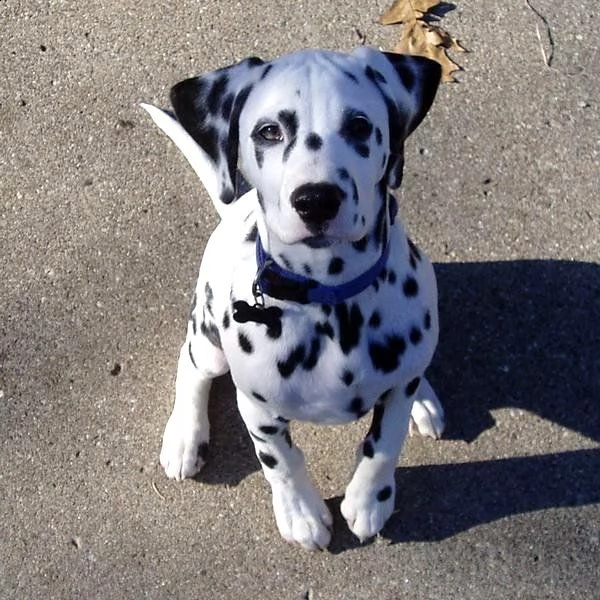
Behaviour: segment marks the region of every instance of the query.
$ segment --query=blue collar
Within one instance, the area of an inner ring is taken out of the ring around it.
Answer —
[[[376,263],[366,271],[351,281],[338,285],[328,285],[322,284],[315,280],[287,270],[279,266],[264,248],[258,234],[256,241],[256,249],[257,273],[253,286],[253,292],[257,305],[264,304],[263,294],[281,300],[288,300],[302,304],[315,303],[334,305],[360,293],[372,284],[380,274],[388,259],[390,250],[390,242],[389,229],[398,211],[397,203],[394,197],[390,195],[389,205],[390,225],[386,225],[385,234],[382,253]]]

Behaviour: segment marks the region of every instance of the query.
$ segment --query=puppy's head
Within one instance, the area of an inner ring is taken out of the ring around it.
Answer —
[[[373,230],[387,188],[397,188],[402,180],[403,142],[423,119],[433,100],[440,78],[439,64],[424,58],[384,53],[362,47],[350,54],[305,50],[267,63],[257,59],[249,59],[227,68],[178,83],[171,91],[172,104],[181,123],[214,162],[219,175],[221,200],[227,204],[236,198],[235,182],[238,169],[257,191],[267,228],[286,244],[301,242],[318,245],[339,241],[357,241]]]

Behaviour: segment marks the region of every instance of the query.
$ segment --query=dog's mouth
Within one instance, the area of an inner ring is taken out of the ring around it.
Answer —
[[[335,240],[323,234],[318,235],[309,237],[303,239],[301,242],[311,248],[315,249],[328,247],[334,244]]]

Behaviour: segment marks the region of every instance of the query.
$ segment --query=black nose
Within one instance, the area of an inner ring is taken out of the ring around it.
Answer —
[[[343,195],[343,191],[338,186],[327,183],[317,183],[313,184],[305,184],[296,189],[291,196],[291,204],[301,218],[307,225],[315,227],[320,227],[337,215]]]

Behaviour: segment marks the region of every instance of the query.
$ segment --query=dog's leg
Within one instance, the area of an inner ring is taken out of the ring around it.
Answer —
[[[208,447],[209,427],[207,408],[211,383],[214,378],[227,372],[228,366],[222,351],[215,347],[204,335],[195,335],[190,324],[186,340],[180,351],[176,382],[175,402],[172,412],[165,428],[160,456],[160,462],[169,478],[180,480],[197,474],[204,464]]]
[[[306,469],[302,452],[291,440],[288,423],[283,419],[274,417],[254,400],[250,399],[238,390],[237,396],[239,409],[253,442],[265,476],[271,486],[274,511],[277,525],[282,536],[287,542],[296,543],[309,550],[323,549],[328,546],[331,538],[332,517],[327,507],[309,478]]]
[[[414,390],[395,388],[382,397],[374,407],[372,424],[366,437],[358,450],[358,461],[356,469],[347,489],[341,505],[341,511],[351,530],[361,541],[365,541],[379,532],[394,510],[395,484],[394,473],[399,455],[408,430]]]
[[[443,433],[445,425],[444,412],[443,408],[429,382],[424,378],[422,378],[414,399],[411,415],[410,431],[412,435],[414,428],[421,435],[439,439]]]

